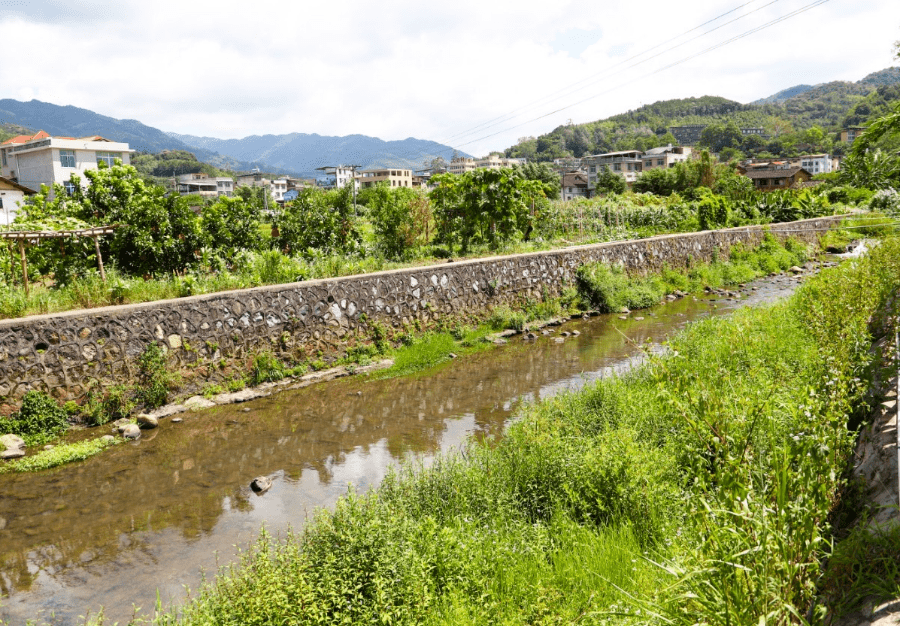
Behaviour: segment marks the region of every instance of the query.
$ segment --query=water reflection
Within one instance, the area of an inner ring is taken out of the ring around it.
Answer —
[[[245,545],[264,523],[276,533],[302,524],[309,511],[331,504],[352,485],[360,491],[377,484],[392,465],[412,454],[425,458],[463,443],[469,435],[496,437],[523,401],[537,400],[580,385],[630,361],[638,343],[657,342],[687,321],[738,306],[740,302],[720,300],[714,310],[710,303],[689,298],[643,314],[643,322],[610,317],[571,323],[556,332],[578,330],[581,334],[556,344],[553,335],[529,343],[514,338],[508,346],[455,361],[425,375],[384,381],[349,379],[293,391],[242,405],[219,407],[186,416],[181,425],[167,421],[135,443],[121,445],[83,463],[34,475],[0,476],[0,589],[5,597],[0,617],[17,623],[41,613],[45,620],[53,611],[63,624],[103,605],[112,621],[129,619],[133,603],[150,609],[158,589],[164,602],[183,598],[184,585],[197,585],[202,568],[211,571],[232,559],[236,545]],[[755,302],[786,293],[795,283],[785,277],[762,287],[750,297]],[[251,492],[248,482],[262,473],[274,477],[273,488],[260,498]]]

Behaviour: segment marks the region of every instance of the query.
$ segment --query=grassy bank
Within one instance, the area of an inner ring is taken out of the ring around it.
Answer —
[[[240,564],[225,570],[179,611],[156,616],[159,624],[516,623],[536,624],[637,622],[756,624],[801,622],[813,607],[816,581],[829,540],[828,516],[839,491],[853,437],[845,425],[862,397],[869,357],[869,320],[900,285],[900,242],[889,239],[863,260],[825,271],[787,301],[697,323],[672,341],[671,351],[623,377],[605,379],[580,392],[560,396],[530,408],[502,440],[491,445],[472,443],[463,454],[441,458],[428,468],[407,467],[364,496],[349,494],[330,512],[320,512],[301,533],[276,541],[264,533]]]

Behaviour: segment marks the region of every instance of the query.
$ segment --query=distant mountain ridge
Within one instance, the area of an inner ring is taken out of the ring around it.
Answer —
[[[0,124],[9,124],[35,130],[44,130],[51,135],[76,137],[98,135],[114,141],[127,142],[132,149],[157,153],[164,150],[189,150],[188,146],[165,132],[132,119],[122,120],[98,114],[90,110],[69,105],[63,106],[36,100],[25,102],[3,98],[0,102]],[[220,167],[236,170],[248,170],[265,164],[238,161],[205,150],[195,152],[198,159]]]
[[[239,171],[260,170],[298,176],[314,176],[321,165],[352,164],[368,167],[386,166],[410,169],[420,169],[424,160],[442,156],[449,161],[453,149],[433,141],[410,138],[399,141],[387,141],[362,135],[352,135],[345,137],[326,137],[314,134],[293,133],[285,135],[268,135],[226,140],[165,132],[132,119],[122,120],[70,105],[64,106],[34,100],[23,102],[11,99],[0,99],[0,127],[11,129],[24,127],[35,132],[40,129],[57,136],[80,136],[99,135],[115,141],[127,142],[132,149],[154,153],[166,150],[184,150],[194,153],[198,160],[219,168]]]
[[[423,162],[440,156],[449,161],[455,152],[452,148],[433,141],[410,138],[402,140],[385,141],[377,138],[357,134],[341,137],[302,133],[293,133],[278,135],[254,135],[239,139],[222,139],[170,133],[172,137],[190,146],[224,155],[243,161],[260,161],[280,169],[291,169],[307,175],[316,175],[316,168],[338,164],[358,165],[363,168],[382,167],[395,167],[415,170],[423,168]]]

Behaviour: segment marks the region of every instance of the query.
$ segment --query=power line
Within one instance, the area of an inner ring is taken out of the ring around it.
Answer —
[[[536,117],[521,123],[458,145],[457,148],[471,144],[489,138],[550,116],[591,100],[669,69],[751,35],[824,4],[832,0],[815,0],[815,1],[798,9],[743,33],[725,40],[696,53],[683,58],[675,62],[621,84]]]
[[[577,81],[563,88],[561,92],[540,98],[527,105],[518,108],[508,113],[476,126],[469,130],[458,133],[439,143],[450,143],[453,139],[471,134],[480,129],[486,129],[513,117],[518,113],[532,109],[548,100],[552,102],[587,88],[596,83],[642,64],[694,41],[757,12],[782,0],[773,0],[749,12],[669,48],[663,50],[651,56],[626,66],[619,71],[610,73],[614,69],[637,59],[659,48],[724,17],[756,1],[752,0],[688,30],[681,34],[615,64],[606,69],[591,76]]]

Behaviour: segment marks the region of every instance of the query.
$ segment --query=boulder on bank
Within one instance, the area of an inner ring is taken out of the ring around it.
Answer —
[[[154,416],[146,414],[139,414],[137,417],[137,424],[140,429],[150,429],[157,428],[159,424],[158,419]]]
[[[17,448],[13,449],[7,449],[0,453],[0,459],[5,460],[13,459],[18,458],[25,456],[25,452],[24,448]]]

